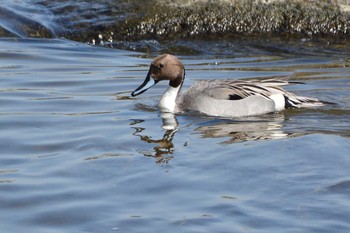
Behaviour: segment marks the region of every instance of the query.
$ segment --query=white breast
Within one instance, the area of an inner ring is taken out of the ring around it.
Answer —
[[[180,86],[176,88],[169,86],[161,98],[159,103],[159,107],[161,112],[168,112],[173,113],[175,112],[176,102],[176,98],[180,89]]]

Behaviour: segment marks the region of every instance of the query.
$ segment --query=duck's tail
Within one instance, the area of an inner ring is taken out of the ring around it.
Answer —
[[[291,93],[286,94],[288,95],[284,95],[285,99],[285,107],[286,109],[291,108],[311,108],[324,106],[330,104],[335,104],[335,103],[319,100],[320,99],[310,97],[298,96]]]

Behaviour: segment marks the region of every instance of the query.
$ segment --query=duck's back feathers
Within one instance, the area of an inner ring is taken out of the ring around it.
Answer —
[[[280,111],[287,108],[309,107],[322,106],[324,103],[314,98],[298,96],[284,90],[282,86],[290,84],[287,80],[266,79],[268,80],[206,80],[197,82],[179,97],[178,102],[180,110],[194,110],[203,112],[209,115],[226,116],[240,116],[264,114],[269,112]]]

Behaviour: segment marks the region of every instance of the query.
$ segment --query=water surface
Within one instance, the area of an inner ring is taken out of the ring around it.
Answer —
[[[131,98],[130,93],[144,80],[152,54],[96,47],[60,39],[0,39],[0,46],[0,210],[0,232],[220,232],[349,232],[350,148],[350,83],[348,54],[338,50],[328,50],[323,47],[306,47],[292,54],[288,46],[274,52],[265,47],[247,46],[250,52],[237,51],[230,54],[221,51],[180,56],[187,68],[186,88],[198,79],[288,77],[306,84],[289,86],[289,90],[301,95],[310,96],[337,103],[319,109],[286,111],[262,116],[236,119],[222,119],[192,114],[180,115],[169,121],[178,123],[175,130],[166,130],[157,107],[157,101],[167,84],[158,85],[136,98]]]

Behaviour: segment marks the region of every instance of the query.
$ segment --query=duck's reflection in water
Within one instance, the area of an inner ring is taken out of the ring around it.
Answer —
[[[166,163],[174,157],[172,155],[175,149],[174,145],[172,142],[175,134],[178,130],[178,123],[176,118],[173,114],[169,113],[162,113],[161,116],[163,124],[162,128],[166,130],[162,138],[160,139],[153,139],[149,136],[145,135],[141,135],[141,132],[145,130],[145,128],[139,127],[134,127],[136,130],[134,134],[135,136],[139,136],[141,140],[148,143],[157,144],[157,146],[153,147],[153,151],[140,151],[146,156],[153,157],[156,159],[156,163]],[[133,124],[141,123],[135,120]]]
[[[264,140],[278,139],[285,138],[292,135],[283,131],[283,123],[285,120],[283,114],[269,114],[268,116],[260,117],[249,117],[241,119],[218,121],[214,123],[199,127],[193,130],[199,133],[205,138],[224,138],[227,139],[221,143],[225,144],[229,144],[247,141]]]
[[[199,122],[202,126],[195,128],[193,131],[205,138],[224,138],[223,144],[228,144],[258,140],[268,140],[285,138],[293,135],[283,131],[283,125],[285,118],[283,114],[271,114],[261,117],[247,117],[243,119],[228,119],[202,118],[198,116]],[[173,158],[172,154],[175,150],[175,147],[172,141],[173,141],[175,135],[178,130],[178,122],[175,115],[168,113],[162,113],[161,116],[163,124],[162,128],[166,130],[162,138],[160,139],[154,139],[147,135],[142,135],[142,132],[146,129],[141,127],[134,127],[135,131],[134,135],[139,137],[143,141],[149,143],[156,144],[152,151],[138,151],[146,156],[154,157],[157,163],[163,163],[167,162]],[[137,121],[135,119],[133,125],[143,122],[143,120]]]

